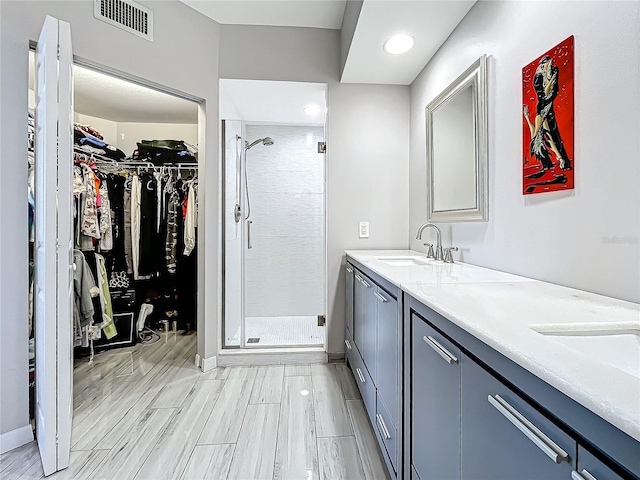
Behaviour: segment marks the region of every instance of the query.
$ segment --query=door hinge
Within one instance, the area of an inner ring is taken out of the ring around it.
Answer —
[[[318,326],[325,326],[326,322],[326,318],[325,315],[318,315],[317,318],[318,322]]]
[[[326,142],[318,142],[318,153],[326,153]]]

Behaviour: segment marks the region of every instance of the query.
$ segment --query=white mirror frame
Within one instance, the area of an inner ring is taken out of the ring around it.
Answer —
[[[487,56],[483,55],[454,81],[439,95],[427,105],[426,110],[427,165],[428,221],[437,222],[488,221],[488,132],[487,109]],[[434,211],[434,190],[433,186],[434,178],[433,123],[433,115],[438,108],[442,106],[459,92],[469,86],[472,86],[473,93],[476,181],[476,208]]]

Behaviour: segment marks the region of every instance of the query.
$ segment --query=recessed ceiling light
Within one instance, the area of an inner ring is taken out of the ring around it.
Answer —
[[[312,104],[307,106],[303,109],[303,110],[305,114],[310,115],[315,115],[319,113],[320,113],[320,108],[318,105]]]
[[[384,49],[387,53],[394,54],[400,54],[404,53],[408,51],[414,46],[415,40],[411,35],[405,34],[399,34],[392,37],[386,41],[384,45]]]

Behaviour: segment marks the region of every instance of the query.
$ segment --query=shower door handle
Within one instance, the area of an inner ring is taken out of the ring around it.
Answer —
[[[251,220],[247,220],[247,248],[250,249],[252,248],[251,239],[251,226],[252,222]]]

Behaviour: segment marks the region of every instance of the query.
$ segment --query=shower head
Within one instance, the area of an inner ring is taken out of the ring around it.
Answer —
[[[270,146],[274,144],[274,140],[270,137],[266,137],[264,138],[255,140],[254,142],[250,143],[247,141],[245,141],[245,150],[248,150],[254,146],[260,143],[261,143],[266,146]]]

